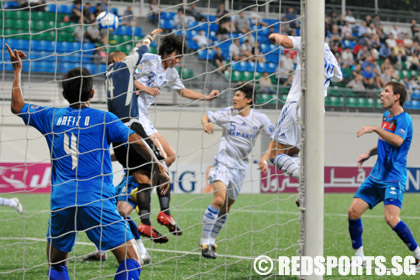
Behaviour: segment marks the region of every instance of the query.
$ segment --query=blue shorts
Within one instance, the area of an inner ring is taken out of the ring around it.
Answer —
[[[399,182],[385,182],[376,180],[369,176],[361,185],[358,189],[354,196],[355,198],[359,198],[363,200],[369,204],[369,208],[373,209],[379,202],[384,201],[384,205],[394,205],[400,208],[402,208],[404,190],[404,186]]]
[[[138,188],[138,183],[133,176],[129,175],[131,176],[124,176],[123,180],[121,182],[117,187],[116,185],[116,196],[117,202],[120,201],[125,201],[129,203],[133,208],[136,208],[136,201],[133,200],[130,195],[133,190],[137,188]]]
[[[63,252],[70,252],[74,246],[77,236],[77,231],[86,231],[87,236],[96,246],[100,250],[107,250],[112,249],[134,238],[127,223],[118,212],[115,204],[105,205],[109,208],[91,207],[73,207],[62,209],[52,211],[49,222],[49,226],[47,234],[47,240],[53,247]]]

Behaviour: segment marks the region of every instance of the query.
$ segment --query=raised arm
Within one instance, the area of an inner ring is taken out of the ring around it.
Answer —
[[[293,42],[288,36],[281,34],[277,33],[273,33],[269,35],[268,39],[274,44],[280,45],[286,48],[293,48]]]
[[[209,95],[205,95],[201,93],[194,91],[190,89],[185,88],[181,90],[177,90],[177,93],[183,97],[194,100],[199,100],[204,99],[202,100],[208,101],[212,100],[218,97],[219,93],[219,91],[217,90],[212,90]]]
[[[12,51],[12,50],[6,42],[6,47],[7,47],[14,70],[14,78],[13,83],[12,94],[11,109],[12,113],[16,114],[20,113],[22,108],[25,104],[21,89],[21,78],[22,64],[21,59],[26,58],[26,54],[20,50],[16,50]]]
[[[403,144],[404,140],[401,136],[395,134],[387,131],[379,127],[373,126],[365,126],[357,132],[357,137],[359,137],[363,135],[363,134],[375,132],[377,134],[385,141],[389,144],[395,146],[399,147]]]

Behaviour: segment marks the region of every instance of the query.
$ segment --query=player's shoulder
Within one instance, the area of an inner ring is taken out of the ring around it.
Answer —
[[[145,53],[142,57],[142,62],[150,61],[151,62],[158,61],[160,60],[160,56],[155,54],[147,53]]]

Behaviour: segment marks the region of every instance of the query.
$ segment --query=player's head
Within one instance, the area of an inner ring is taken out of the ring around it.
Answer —
[[[250,83],[241,82],[236,84],[235,91],[234,100],[233,98],[234,104],[234,108],[237,109],[242,109],[248,106],[249,106],[253,107],[255,96],[256,96],[254,84]]]
[[[93,80],[92,75],[89,70],[85,68],[81,68],[77,67],[68,71],[63,77],[62,85],[64,98],[71,104],[84,103],[88,101],[92,97],[94,92],[93,89]]]
[[[188,48],[186,42],[184,42],[181,36],[176,36],[171,34],[164,37],[161,42],[158,52],[159,56],[161,56],[162,62],[164,68],[172,68],[179,63],[182,57],[187,51]]]
[[[120,62],[124,60],[126,56],[126,54],[124,52],[120,51],[113,51],[115,52],[111,52],[108,58],[108,64],[111,64],[115,62]]]
[[[384,108],[389,108],[396,102],[394,101],[398,101],[401,108],[404,104],[406,100],[407,96],[407,91],[406,87],[402,84],[398,82],[393,81],[389,81],[385,86],[384,90],[381,94],[381,98],[382,104]]]

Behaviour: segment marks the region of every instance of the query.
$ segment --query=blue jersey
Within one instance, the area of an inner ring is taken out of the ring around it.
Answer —
[[[25,104],[21,111],[20,116],[26,124],[33,126],[44,135],[50,149],[52,169],[51,182],[52,182],[51,209],[57,209],[72,206],[95,206],[104,207],[102,204],[104,199],[106,207],[115,207],[115,191],[112,181],[112,168],[109,149],[111,142],[127,142],[129,135],[134,132],[127,127],[112,113],[90,108],[74,109],[70,107],[64,108],[41,107],[29,104]]]
[[[405,186],[407,178],[407,155],[412,141],[413,133],[412,119],[408,113],[404,112],[396,116],[390,117],[390,112],[386,111],[383,116],[382,129],[395,134],[403,138],[403,144],[399,147],[391,145],[381,138],[378,140],[377,151],[378,156],[377,161],[370,174],[374,179],[382,181],[395,182],[399,181],[401,186]]]
[[[138,117],[138,104],[135,92],[134,77],[134,73],[139,64],[144,53],[148,52],[148,46],[142,45],[134,51],[131,55],[127,56],[123,62],[116,62],[110,65],[107,70],[105,83],[107,94],[107,98],[108,110],[121,119],[129,119]]]

